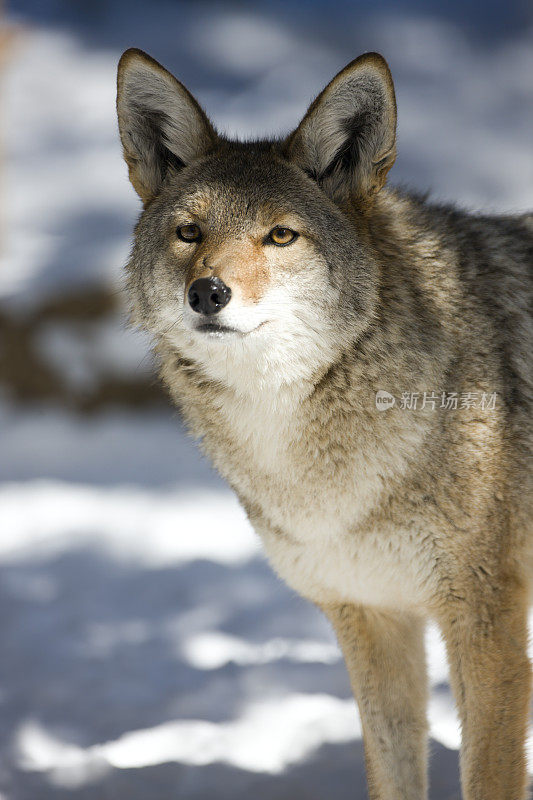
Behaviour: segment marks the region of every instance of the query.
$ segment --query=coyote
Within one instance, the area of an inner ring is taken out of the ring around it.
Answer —
[[[526,650],[529,589],[533,575],[531,453],[532,368],[531,283],[533,216],[477,216],[383,185],[395,159],[396,101],[389,67],[381,55],[367,52],[346,66],[315,99],[297,128],[283,139],[236,142],[219,135],[195,99],[179,81],[141,50],[129,49],[119,61],[117,103],[120,135],[131,181],[144,206],[136,228],[128,272],[134,319],[152,333],[163,379],[191,431],[238,496],[275,570],[291,587],[322,609],[332,623],[344,656],[361,717],[370,797],[374,800],[421,800],[427,796],[427,686],[423,638],[426,619],[435,620],[444,636],[462,729],[461,778],[465,800],[519,800],[527,795],[525,744],[531,672]]]

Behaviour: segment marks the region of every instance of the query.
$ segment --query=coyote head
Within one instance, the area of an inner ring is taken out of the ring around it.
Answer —
[[[158,63],[139,50],[128,50],[119,61],[117,103],[120,134],[130,179],[143,204],[128,269],[136,319],[161,340],[216,379],[243,386],[256,374],[266,383],[294,382],[320,373],[349,342],[356,341],[370,323],[375,312],[377,268],[367,236],[367,213],[395,158],[396,107],[392,80],[385,60],[377,54],[364,54],[341,71],[314,101],[298,127],[283,140],[250,142],[230,141],[218,133],[189,91]]]

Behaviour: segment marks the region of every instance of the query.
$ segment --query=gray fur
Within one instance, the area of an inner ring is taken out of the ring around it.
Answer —
[[[161,186],[149,200],[138,223],[128,272],[135,319],[154,335],[162,376],[192,432],[240,498],[274,568],[292,587],[324,609],[333,624],[344,652],[363,719],[371,798],[425,798],[425,690],[422,639],[423,619],[434,617],[446,638],[463,731],[463,791],[467,800],[516,800],[525,796],[524,740],[529,690],[524,598],[531,584],[533,489],[531,481],[533,381],[531,304],[533,217],[477,216],[381,186],[394,159],[395,102],[390,75],[382,58],[372,54],[352,62],[315,101],[299,128],[283,141],[242,143],[213,137],[206,121],[198,158],[184,164],[159,165]],[[224,314],[237,331],[221,339],[201,338],[186,300],[187,288],[197,276],[222,275],[236,293]],[[423,409],[378,411],[374,399],[378,390],[392,392],[497,393],[496,408]],[[263,237],[270,227],[283,224],[301,233],[295,244],[273,250]],[[175,227],[197,218],[204,234],[200,245],[177,244]],[[168,144],[168,127],[159,134],[173,152],[182,152],[177,143]]]

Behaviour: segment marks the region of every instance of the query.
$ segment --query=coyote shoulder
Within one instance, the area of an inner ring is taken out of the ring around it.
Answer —
[[[473,216],[384,186],[395,159],[396,102],[389,67],[379,54],[364,54],[344,68],[319,95],[293,133],[276,141],[232,142],[218,134],[194,98],[171,74],[140,50],[128,50],[119,65],[117,106],[121,139],[132,184],[144,203],[127,272],[135,319],[153,334],[164,380],[192,432],[239,497],[276,571],[295,589],[323,609],[338,636],[362,719],[370,797],[374,800],[423,800],[427,793],[427,695],[423,640],[425,620],[436,620],[445,638],[463,735],[461,766],[463,794],[467,800],[520,800],[526,796],[525,740],[531,679],[526,647],[532,552],[533,487],[531,480],[533,382],[531,300],[533,217]]]

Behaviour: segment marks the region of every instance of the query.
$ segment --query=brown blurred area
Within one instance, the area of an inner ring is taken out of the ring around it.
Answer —
[[[106,371],[97,372],[90,386],[73,385],[65,371],[55,368],[39,346],[43,331],[53,326],[84,335],[91,326],[112,323],[125,324],[122,296],[105,286],[93,287],[57,296],[44,302],[30,311],[11,313],[7,307],[0,307],[0,391],[10,400],[18,404],[52,403],[80,412],[93,412],[111,405],[120,405],[124,407],[138,407],[166,404],[167,400],[153,373],[145,370],[138,375],[127,376],[113,375]]]
[[[4,11],[5,9],[4,3],[0,0],[0,64],[2,64],[9,51],[10,45],[15,35],[16,31],[13,26],[6,24]]]

